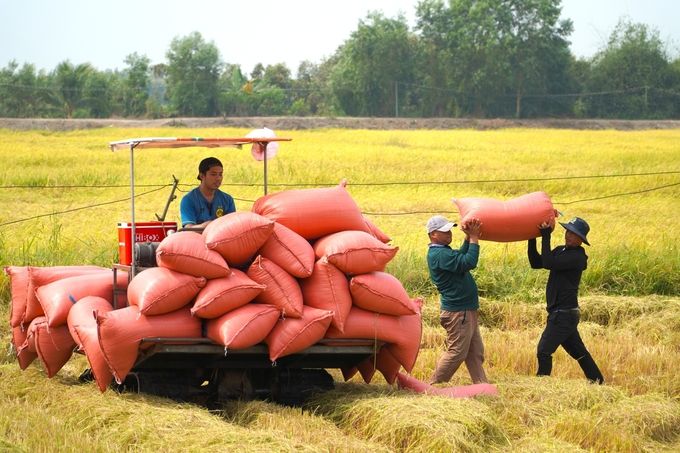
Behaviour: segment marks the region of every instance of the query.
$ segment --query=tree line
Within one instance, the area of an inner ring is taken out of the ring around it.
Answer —
[[[136,53],[126,56],[124,69],[100,71],[88,63],[61,62],[52,71],[37,70],[33,64],[10,61],[0,72],[0,117],[80,118],[206,116],[263,116],[500,117],[530,118],[541,117],[649,119],[680,118],[680,58],[673,59],[655,28],[622,18],[611,34],[605,46],[591,58],[577,58],[570,52],[568,39],[574,28],[571,19],[560,19],[562,0],[421,0],[416,7],[416,24],[412,29],[402,15],[390,19],[379,12],[369,13],[333,55],[317,64],[307,60],[299,65],[295,78],[286,64],[258,65],[247,75],[238,64],[224,63],[216,45],[197,32],[171,40],[165,62],[152,65],[148,57]]]

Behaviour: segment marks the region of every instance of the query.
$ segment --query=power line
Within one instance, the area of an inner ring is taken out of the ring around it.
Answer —
[[[0,227],[23,222],[49,216],[58,215],[78,211],[117,203],[125,201],[129,201],[132,197],[127,197],[127,198],[86,206],[71,209],[63,211],[48,213],[50,214],[43,214],[35,216],[28,218],[20,219],[2,223],[0,223]],[[137,198],[161,190],[163,187],[155,189],[134,196]]]
[[[52,189],[85,188],[129,188],[130,184],[122,185],[54,185],[44,185],[42,186],[32,185],[12,185],[0,186],[0,189]],[[135,187],[171,187],[173,184],[135,184]]]
[[[441,185],[493,183],[522,182],[533,182],[546,181],[569,180],[647,176],[656,176],[680,174],[680,170],[669,170],[671,171],[628,173],[598,175],[583,175],[550,177],[528,178],[486,179],[470,180],[428,181],[397,181],[354,183],[348,184],[351,186],[377,186],[400,185]],[[47,186],[25,185],[7,185],[5,186],[0,186],[0,189],[16,189],[25,188],[36,189],[91,188],[118,188],[129,187],[129,185],[51,185]],[[319,186],[336,186],[338,182],[326,183],[277,183],[268,183],[268,186],[288,187]],[[260,187],[264,185],[260,183],[246,183],[224,182],[223,186]],[[135,185],[138,187],[168,187],[172,184],[148,184],[146,185]],[[194,187],[194,184],[179,184],[179,186],[190,187]],[[187,192],[180,189],[181,192]]]
[[[567,205],[631,195],[646,193],[680,185],[680,182],[677,182],[651,188],[628,192],[613,194],[603,196],[564,202],[553,201],[553,205]],[[130,200],[130,196],[126,198],[67,210],[34,216],[29,218],[20,219],[4,223],[0,223],[0,227],[23,222],[49,216],[73,212],[81,210],[103,206]],[[378,216],[400,216],[421,214],[444,213],[459,213],[456,211],[414,211],[392,212],[375,212],[363,211],[363,214]],[[162,186],[135,196],[135,198],[159,191],[167,186]],[[255,200],[239,198],[234,198],[235,200],[250,203],[255,203]]]

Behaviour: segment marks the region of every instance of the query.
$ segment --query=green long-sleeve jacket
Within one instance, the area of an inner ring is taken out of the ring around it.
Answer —
[[[477,266],[479,255],[479,245],[464,241],[460,249],[454,250],[450,247],[437,244],[429,244],[427,259],[430,277],[440,293],[441,309],[451,311],[478,310],[479,306],[478,288],[470,271]]]

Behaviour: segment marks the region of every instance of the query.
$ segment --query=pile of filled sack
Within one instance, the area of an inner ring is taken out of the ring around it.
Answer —
[[[266,343],[271,361],[303,350],[323,339],[364,339],[374,341],[376,354],[352,369],[342,369],[345,379],[359,372],[367,383],[378,369],[389,383],[394,383],[402,366],[408,373],[414,367],[419,350],[422,330],[419,300],[410,298],[400,281],[384,269],[399,249],[388,244],[391,240],[364,216],[343,185],[331,188],[294,190],[267,195],[257,200],[250,212],[230,213],[210,223],[201,234],[182,230],[165,238],[157,248],[157,267],[142,270],[129,281],[126,272],[116,272],[115,288],[126,289],[124,308],[113,309],[114,277],[112,270],[93,266],[7,267],[12,293],[11,322],[15,351],[22,370],[39,357],[49,378],[57,374],[77,348],[85,354],[100,390],[105,391],[114,378],[120,384],[133,368],[145,338],[208,338],[224,347],[226,352]]]

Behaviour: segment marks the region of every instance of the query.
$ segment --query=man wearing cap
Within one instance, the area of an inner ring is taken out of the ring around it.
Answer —
[[[546,291],[548,318],[537,348],[538,367],[537,376],[551,375],[552,365],[552,355],[557,349],[561,345],[570,356],[577,360],[587,379],[603,385],[604,379],[597,365],[585,346],[578,331],[580,312],[578,301],[578,290],[582,273],[587,267],[587,256],[582,244],[590,245],[586,237],[590,229],[588,222],[576,216],[567,223],[560,223],[565,229],[565,244],[552,250],[550,243],[553,227],[547,221],[538,226],[542,239],[541,254],[536,251],[536,239],[528,240],[528,256],[531,267],[535,269],[549,269],[549,273]]]
[[[230,195],[219,190],[223,177],[223,165],[216,157],[209,157],[202,160],[199,165],[199,173],[197,178],[200,182],[199,186],[187,193],[182,199],[180,206],[181,223],[183,227],[204,228],[213,220],[226,214],[236,211],[234,200]]]
[[[479,255],[479,241],[481,222],[477,219],[470,220],[460,227],[466,235],[464,242],[458,250],[453,250],[450,246],[452,239],[452,229],[456,224],[437,214],[427,221],[427,230],[430,242],[428,249],[427,259],[430,277],[440,293],[440,323],[447,333],[446,350],[439,359],[430,383],[448,382],[459,367],[461,363],[465,362],[473,383],[488,383],[482,364],[484,360],[484,348],[478,325],[478,312],[479,306],[478,289],[470,271],[477,266]]]

